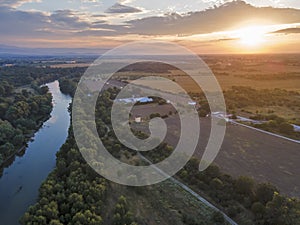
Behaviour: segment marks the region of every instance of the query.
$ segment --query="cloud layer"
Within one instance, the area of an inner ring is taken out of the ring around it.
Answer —
[[[273,32],[274,33],[278,33],[289,34],[293,34],[300,33],[300,28],[286,28],[288,29],[284,29]]]
[[[155,35],[177,35],[175,34],[183,35],[200,34],[221,31],[232,28],[242,21],[250,21],[255,19],[256,21],[263,20],[261,21],[268,20],[275,21],[278,23],[300,23],[300,10],[294,9],[280,9],[267,7],[263,8],[257,8],[245,3],[241,1],[236,2],[231,2],[216,8],[206,10],[206,11],[188,13],[187,15],[182,16],[175,13],[159,17],[151,17],[126,22],[131,25],[131,29],[135,32],[140,34]]]
[[[244,21],[272,21],[273,24],[279,24],[300,23],[300,10],[296,9],[263,7],[258,8],[241,1],[231,2],[203,11],[196,12],[192,12],[182,15],[176,13],[147,17],[139,19],[128,19],[137,13],[141,13],[141,10],[136,8],[117,3],[101,14],[91,14],[69,10],[58,10],[51,13],[45,13],[37,11],[21,11],[16,9],[11,6],[5,6],[6,3],[17,4],[26,0],[16,1],[0,0],[0,27],[1,31],[0,42],[5,43],[10,40],[16,39],[48,40],[48,41],[61,40],[59,41],[87,37],[91,39],[106,38],[108,41],[126,36],[165,36],[185,36],[223,31],[231,29],[238,24]],[[277,31],[277,33],[299,33],[299,28]],[[123,20],[116,23],[112,22],[115,18]],[[223,36],[218,39],[222,40]]]
[[[129,6],[124,5],[119,3],[116,3],[105,11],[107,13],[116,13],[121,14],[132,13],[136,13],[143,12],[140,9]]]
[[[13,7],[19,6],[25,3],[32,2],[39,2],[42,0],[0,0],[0,6],[4,6]]]

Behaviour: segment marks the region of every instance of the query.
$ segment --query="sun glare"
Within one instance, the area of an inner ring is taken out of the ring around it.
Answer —
[[[265,32],[263,28],[261,27],[248,27],[237,31],[236,37],[239,39],[240,44],[247,47],[258,47],[265,41],[264,36],[265,36]]]

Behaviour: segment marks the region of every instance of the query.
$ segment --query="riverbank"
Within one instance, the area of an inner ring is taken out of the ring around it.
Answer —
[[[61,93],[59,89],[58,81],[47,84],[49,88],[50,92],[53,96],[53,109],[48,120],[43,123],[39,124],[41,128],[33,135],[32,140],[34,141],[29,141],[25,149],[18,151],[18,152],[8,167],[3,168],[3,174],[0,178],[0,224],[19,225],[19,218],[25,213],[29,206],[35,204],[38,197],[38,191],[41,185],[54,168],[56,163],[56,153],[65,142],[67,137],[70,124],[70,116],[68,109],[71,99],[70,97]]]
[[[16,148],[16,150],[11,154],[3,159],[3,160],[0,164],[0,177],[1,175],[1,170],[6,167],[10,165],[10,163],[9,162],[19,153],[24,150],[28,147],[28,143],[34,136],[37,131],[42,127],[45,122],[51,118],[50,114],[46,116],[38,121],[38,124],[34,130],[30,133],[24,136],[25,137],[24,144],[20,147]],[[52,108],[53,110],[53,106],[52,104]]]

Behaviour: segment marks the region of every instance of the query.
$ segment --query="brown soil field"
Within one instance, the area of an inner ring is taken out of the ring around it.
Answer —
[[[300,178],[299,180],[300,169],[299,165],[300,161],[300,145],[289,141],[255,131],[244,127],[232,125],[228,124],[225,138],[220,152],[215,161],[215,163],[221,167],[223,171],[236,177],[243,175],[249,176],[254,178],[260,182],[269,182],[278,187],[281,192],[290,196],[300,197]],[[209,121],[202,120],[201,127],[205,134],[206,133]],[[197,149],[196,156],[201,157],[201,150]]]
[[[225,138],[221,149],[217,157],[214,162],[222,169],[222,171],[236,177],[243,175],[252,177],[259,182],[269,182],[275,185],[283,193],[290,196],[300,197],[300,178],[299,180],[300,169],[299,165],[300,161],[300,145],[292,142],[240,126],[227,124],[227,128]],[[201,158],[207,143],[210,131],[210,118],[201,118],[200,127],[201,126],[199,143],[194,155],[198,158]],[[170,116],[165,119],[168,126],[168,132],[165,141],[171,145],[176,146],[178,142],[178,136],[180,129],[179,122],[176,116]],[[153,107],[146,106],[135,106],[133,112],[145,116],[153,112]],[[160,110],[160,114],[166,114],[172,109],[165,106]],[[147,124],[140,124],[138,128],[147,133]]]

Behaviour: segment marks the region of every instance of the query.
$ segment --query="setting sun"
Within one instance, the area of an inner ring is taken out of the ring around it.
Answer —
[[[264,35],[265,37],[265,33],[262,27],[249,27],[242,29],[237,32],[237,37],[242,45],[248,47],[256,47],[260,46],[264,41],[265,43]]]

